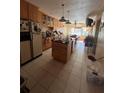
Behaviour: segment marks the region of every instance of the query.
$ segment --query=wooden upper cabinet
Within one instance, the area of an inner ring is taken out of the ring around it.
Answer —
[[[38,13],[37,18],[37,22],[42,23],[42,18],[43,20],[42,15],[42,14],[39,10]]]
[[[32,4],[29,3],[29,19],[32,20],[33,20],[33,13],[32,6],[33,8]]]
[[[51,17],[39,11],[37,6],[34,5],[30,3],[25,0],[20,0],[20,17],[24,19],[28,19],[34,21],[34,22],[38,22],[44,25],[45,26],[54,27],[56,29],[62,26],[59,25],[61,24],[58,20]]]
[[[61,25],[60,27],[61,22],[58,22],[58,26],[60,29]]]
[[[54,28],[55,29],[57,29],[57,19],[55,19],[53,20]]]
[[[34,12],[33,10],[34,14],[33,12],[34,16],[34,21],[37,22],[38,22],[38,15],[39,11],[38,13],[38,7],[34,7]]]
[[[51,22],[50,23],[52,28],[54,26],[53,22],[53,18],[51,18]]]
[[[54,19],[53,23],[54,21],[54,29],[58,29],[63,27],[63,23],[61,22],[58,21],[60,20]]]
[[[35,6],[29,3],[29,19],[33,21],[37,22],[38,11],[38,7]]]
[[[44,13],[40,12],[41,16],[41,24],[43,24],[43,14]]]
[[[20,0],[20,18],[28,19],[28,3],[24,0]]]

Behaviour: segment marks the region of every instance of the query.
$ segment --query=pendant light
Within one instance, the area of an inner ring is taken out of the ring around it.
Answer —
[[[62,22],[66,22],[66,20],[64,16],[64,4],[61,5],[63,10],[63,15],[60,19],[59,21]]]
[[[74,33],[76,28],[77,23],[75,19],[74,26]]]
[[[68,15],[68,20],[66,20],[66,24],[71,24],[70,20],[69,22],[70,11],[69,10],[67,11]]]
[[[77,24],[76,20],[75,19],[75,24],[74,22],[75,25],[75,29]]]

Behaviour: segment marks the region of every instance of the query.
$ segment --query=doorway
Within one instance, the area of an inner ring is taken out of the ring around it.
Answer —
[[[77,35],[78,39],[78,41],[84,41],[85,38],[88,34],[87,30],[86,32],[85,29],[81,28],[71,28],[70,35]]]

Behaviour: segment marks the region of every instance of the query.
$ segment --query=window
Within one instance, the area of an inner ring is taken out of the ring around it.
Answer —
[[[88,34],[88,32],[83,30],[82,28],[72,28],[70,34],[71,35],[83,36],[87,36]]]

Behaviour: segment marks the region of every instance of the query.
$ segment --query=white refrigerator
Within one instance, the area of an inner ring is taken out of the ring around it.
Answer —
[[[41,27],[40,23],[31,22],[31,26],[32,38],[32,46],[33,54],[33,58],[34,58],[42,54],[42,38]]]

